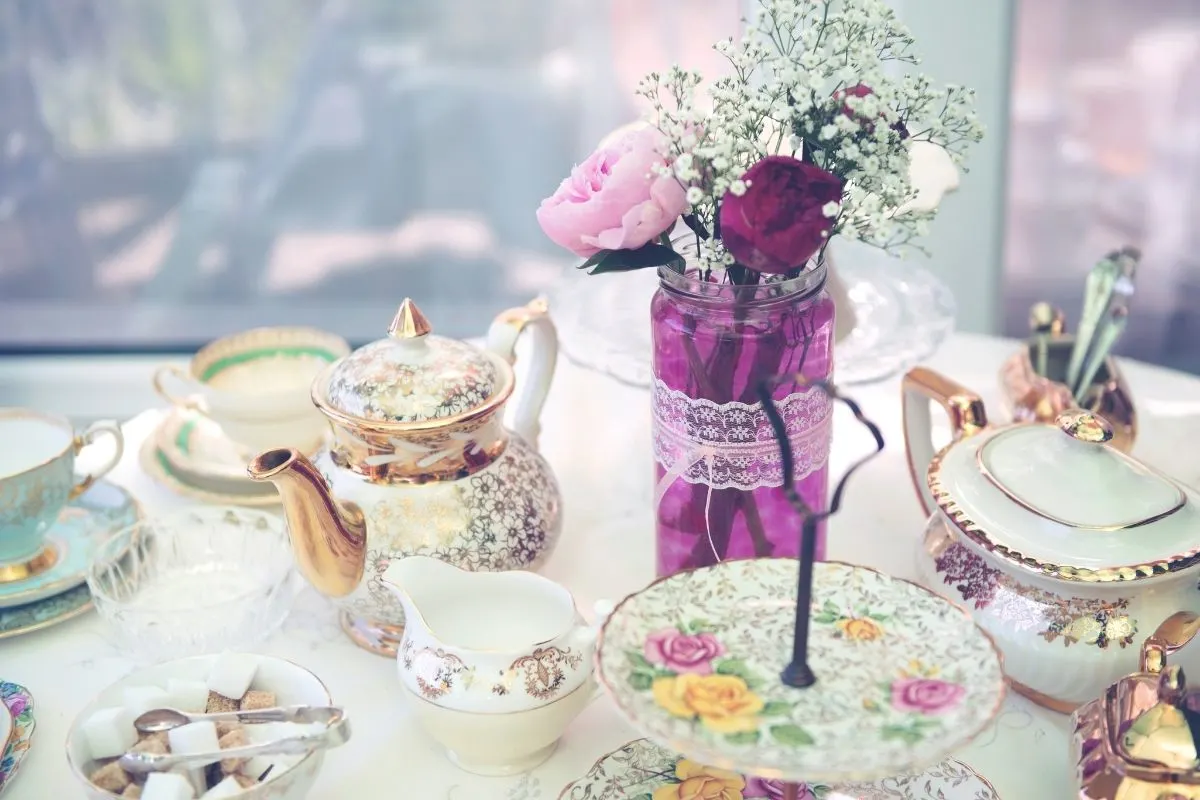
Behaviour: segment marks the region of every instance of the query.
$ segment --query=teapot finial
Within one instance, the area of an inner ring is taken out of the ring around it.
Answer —
[[[1113,438],[1114,433],[1110,424],[1101,417],[1085,410],[1074,409],[1063,412],[1056,419],[1057,426],[1071,437],[1084,442],[1096,444],[1108,442]]]
[[[388,335],[393,338],[400,339],[412,339],[424,336],[432,332],[432,327],[428,320],[410,298],[405,298],[399,308],[388,330]]]

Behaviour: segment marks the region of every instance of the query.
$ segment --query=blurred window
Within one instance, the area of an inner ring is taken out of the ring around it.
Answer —
[[[261,325],[308,324],[329,328],[359,342],[380,337],[403,296],[413,296],[439,331],[455,337],[482,333],[492,315],[553,285],[573,261],[543,237],[533,215],[538,204],[607,131],[637,116],[632,90],[641,74],[676,61],[710,71],[716,68],[710,44],[737,31],[739,0],[6,0],[0,4],[0,350],[150,350],[194,347],[228,332]]]

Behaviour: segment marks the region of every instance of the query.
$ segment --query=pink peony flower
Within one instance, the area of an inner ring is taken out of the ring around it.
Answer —
[[[582,257],[589,257],[602,250],[638,249],[671,228],[688,207],[685,190],[674,177],[652,174],[651,167],[666,163],[664,139],[655,128],[643,127],[626,133],[610,145],[601,147],[583,163],[577,166],[552,195],[541,203],[536,215],[541,228],[552,241]]]
[[[644,645],[644,655],[649,662],[681,674],[687,673],[705,675],[713,673],[711,660],[725,654],[725,649],[712,634],[704,633],[690,635],[682,633],[673,627],[650,634]]]
[[[722,201],[720,211],[721,237],[725,246],[741,265],[762,273],[782,274],[807,263],[825,241],[835,221],[824,214],[827,203],[841,203],[843,184],[842,179],[814,165],[786,156],[769,156],[755,163],[743,176],[748,188],[741,197],[727,192]]]
[[[965,689],[960,685],[936,679],[916,678],[906,678],[893,682],[891,689],[893,707],[901,711],[921,713],[927,715],[935,715],[947,712],[959,704],[965,694]]]

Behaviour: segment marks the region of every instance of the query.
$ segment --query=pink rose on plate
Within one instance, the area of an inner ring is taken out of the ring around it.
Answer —
[[[966,690],[960,685],[936,679],[922,678],[906,678],[895,681],[891,686],[892,705],[896,710],[933,715],[942,714],[952,709],[960,703]]]
[[[725,649],[711,633],[685,634],[674,628],[669,628],[650,634],[644,645],[644,657],[652,664],[683,674],[687,673],[705,675],[712,673],[712,660],[725,654]]]
[[[655,174],[651,168],[667,164],[665,139],[655,128],[643,127],[628,132],[610,144],[601,147],[574,169],[553,194],[542,202],[536,213],[539,224],[552,241],[582,257],[589,257],[602,250],[638,249],[671,229],[688,207],[685,190],[675,177]]]
[[[771,779],[765,779],[757,777],[748,777],[743,794],[744,800],[782,800],[784,796],[784,785],[782,781]],[[801,784],[796,800],[816,800],[808,784]]]

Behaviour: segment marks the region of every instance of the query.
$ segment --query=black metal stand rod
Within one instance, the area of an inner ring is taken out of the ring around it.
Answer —
[[[814,516],[808,516],[803,523],[794,631],[794,636],[792,660],[781,673],[781,678],[784,683],[794,688],[807,688],[817,681],[807,662],[808,636],[810,624],[813,574],[815,557],[815,547],[817,532]]]

